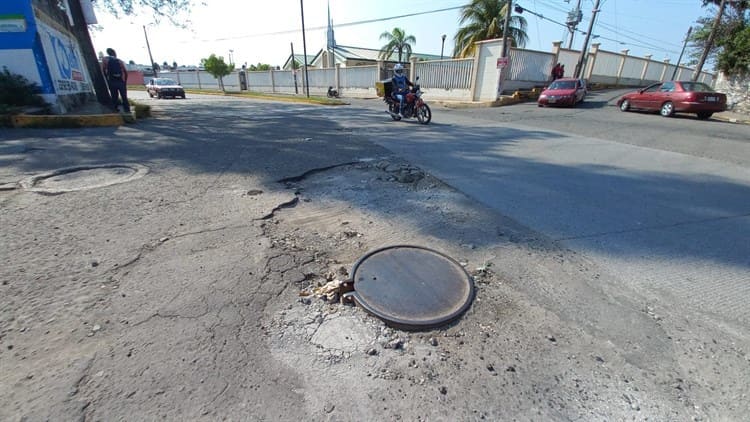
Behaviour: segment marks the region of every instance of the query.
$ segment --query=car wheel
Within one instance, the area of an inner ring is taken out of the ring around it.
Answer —
[[[185,93],[184,95],[183,93],[181,96],[182,99],[185,99],[186,97]]]
[[[163,97],[163,95],[159,92],[156,94],[158,99],[162,99]]]
[[[626,99],[622,101],[619,107],[621,111],[626,112],[624,111],[629,111],[630,107],[630,104],[628,100]]]
[[[153,95],[149,90],[148,93],[149,98],[153,98]]]
[[[666,102],[661,106],[660,113],[663,117],[670,117],[674,115],[674,107],[673,103],[668,101],[669,102]]]
[[[713,112],[707,112],[703,111],[705,112],[698,112],[697,115],[698,119],[705,120],[709,118],[713,115]]]

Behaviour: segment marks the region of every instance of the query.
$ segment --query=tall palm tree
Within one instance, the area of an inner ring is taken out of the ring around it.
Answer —
[[[405,52],[406,56],[407,61],[412,52],[412,44],[416,44],[416,38],[412,35],[407,36],[404,29],[396,27],[390,32],[385,31],[380,36],[380,40],[387,40],[387,43],[381,48],[379,57],[384,60],[391,56],[392,53],[397,52],[398,54],[398,61],[401,63]]]
[[[453,56],[466,57],[474,55],[475,42],[491,39],[502,38],[507,7],[511,7],[513,1],[507,0],[470,0],[472,1],[461,9],[460,25],[465,25],[460,28],[454,38],[455,44]],[[511,38],[512,46],[524,47],[528,40],[527,31],[527,21],[522,17],[517,15],[510,18],[507,36]]]

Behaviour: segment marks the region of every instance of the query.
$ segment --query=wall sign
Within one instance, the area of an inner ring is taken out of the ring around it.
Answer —
[[[27,26],[25,18],[23,15],[0,15],[0,32],[26,32]]]

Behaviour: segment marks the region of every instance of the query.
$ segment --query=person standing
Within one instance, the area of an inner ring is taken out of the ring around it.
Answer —
[[[551,71],[551,75],[552,81],[553,81],[559,78],[560,67],[561,65],[559,62],[555,65],[554,65]]]
[[[115,112],[118,112],[118,96],[121,97],[124,112],[130,113],[130,107],[127,96],[127,70],[123,62],[117,58],[115,50],[111,48],[106,48],[107,56],[102,59],[102,67],[110,92],[112,99],[112,105]]]

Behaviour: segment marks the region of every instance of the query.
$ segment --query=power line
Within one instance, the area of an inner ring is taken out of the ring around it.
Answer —
[[[453,7],[443,8],[388,17],[379,18],[357,21],[334,25],[334,28],[346,27],[379,22],[429,14],[445,12],[464,8],[466,6],[455,6]],[[296,33],[300,32],[300,28],[280,31],[262,33],[210,39],[198,40],[201,42],[225,41],[249,38]],[[321,26],[309,28],[307,30],[323,30],[328,28],[327,24],[326,26]]]

